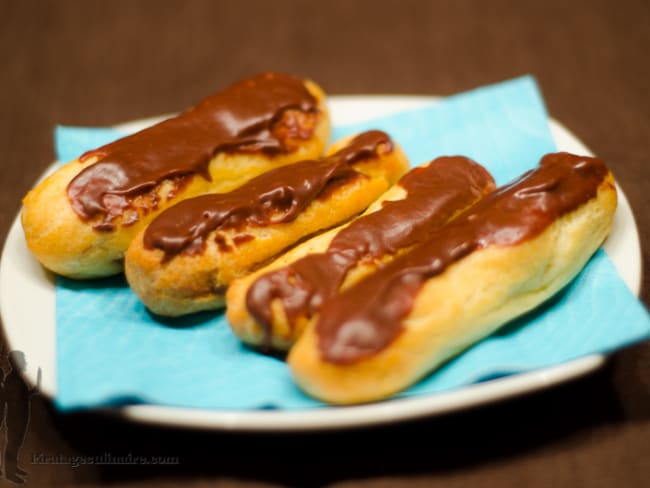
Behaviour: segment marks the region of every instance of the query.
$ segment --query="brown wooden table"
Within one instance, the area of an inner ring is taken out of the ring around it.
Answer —
[[[332,0],[320,3],[279,0],[238,2],[198,1],[0,1],[0,149],[2,161],[0,235],[3,242],[25,192],[53,159],[52,131],[55,124],[102,125],[178,110],[233,80],[269,69],[313,77],[331,94],[450,94],[527,73],[537,77],[552,116],[563,123],[610,165],[636,213],[645,260],[642,302],[650,306],[648,255],[650,244],[650,70],[650,4],[645,0],[543,1],[364,1]],[[44,397],[33,397],[28,434],[20,452],[20,464],[27,472],[28,486],[185,486],[254,487],[301,486],[374,487],[650,487],[650,344],[644,343],[615,354],[605,368],[583,378],[546,391],[465,412],[375,428],[307,434],[255,434],[204,432],[148,427],[93,413],[60,415]],[[168,456],[179,461],[170,465],[71,465],[69,460],[104,454],[115,456]],[[64,464],[38,462],[40,456],[60,457]],[[18,383],[6,393],[8,400],[21,395]]]

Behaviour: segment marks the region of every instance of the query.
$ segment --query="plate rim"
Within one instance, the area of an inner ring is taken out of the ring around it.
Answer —
[[[608,359],[606,355],[594,354],[553,366],[513,375],[448,391],[421,396],[396,398],[368,404],[351,406],[331,406],[290,410],[214,410],[143,404],[91,409],[130,421],[161,426],[213,430],[278,432],[283,431],[306,431],[365,427],[435,416],[476,407],[548,388],[585,375],[602,367]],[[425,95],[397,95],[332,95],[327,98],[332,120],[336,120],[336,114],[345,107],[354,104],[375,108],[381,105],[379,113],[359,112],[359,121],[438,102],[441,97]],[[9,323],[14,321],[12,306],[7,303],[10,284],[12,248],[22,245],[27,250],[22,234],[19,211],[8,232],[0,260],[0,313],[4,324],[3,331],[9,351],[16,341],[15,331]],[[605,241],[605,248],[626,244],[626,250],[638,264],[634,269],[618,269],[621,275],[636,297],[640,293],[642,277],[640,239],[633,212],[623,191],[617,185],[619,200],[617,215],[626,219],[628,225],[618,230],[626,232],[620,242]],[[593,156],[593,152],[566,127],[549,115],[549,124],[554,140],[570,141],[582,154]],[[51,307],[56,307],[52,274],[43,269],[32,259],[37,282],[45,288],[39,292],[50,295]],[[56,340],[53,341],[46,385],[41,391],[46,397],[53,398],[56,394]],[[111,127],[127,131],[136,130],[170,115],[159,115],[116,124]],[[36,382],[37,372],[32,368],[24,372],[24,379],[33,386]],[[41,179],[59,164],[54,161],[43,174]],[[612,261],[619,268],[613,256]]]

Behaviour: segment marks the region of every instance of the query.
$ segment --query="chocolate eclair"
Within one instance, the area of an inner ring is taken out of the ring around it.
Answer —
[[[307,392],[328,402],[345,404],[380,400],[406,388],[453,356],[492,333],[505,323],[533,309],[554,295],[575,277],[602,243],[610,231],[617,201],[613,176],[600,159],[555,152],[543,157],[538,167],[488,195],[457,217],[431,233],[428,238],[375,273],[331,298],[307,327],[289,353],[288,362],[295,380]]]
[[[340,142],[329,156],[316,160],[306,160],[271,170],[253,179],[231,192],[205,195],[185,200],[169,208],[154,219],[133,241],[126,254],[125,269],[128,283],[150,310],[160,315],[173,316],[223,307],[226,288],[235,279],[246,275],[303,239],[342,223],[363,211],[408,169],[408,161],[397,145],[382,131],[368,131]]]
[[[350,222],[301,244],[265,267],[232,283],[227,295],[227,315],[233,331],[246,343],[268,349],[288,350],[299,336],[307,323],[329,299],[427,238],[432,231],[455,217],[494,189],[495,185],[491,176],[482,166],[464,156],[439,158],[410,170],[362,215]]]
[[[205,193],[229,191],[267,170],[298,161],[321,156],[329,136],[330,122],[324,93],[315,83],[282,73],[265,73],[237,82],[176,116],[106,145],[87,152],[57,170],[27,194],[23,201],[22,224],[29,249],[44,266],[59,274],[75,278],[91,278],[111,275],[122,271],[124,253],[133,237],[161,212],[179,201]]]

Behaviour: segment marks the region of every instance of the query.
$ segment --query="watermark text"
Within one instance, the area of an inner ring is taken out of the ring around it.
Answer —
[[[122,455],[116,455],[107,452],[97,455],[68,455],[60,454],[32,453],[31,460],[31,464],[66,465],[76,468],[86,465],[176,465],[180,464],[180,458],[177,456],[169,456],[163,455],[157,456],[128,454]]]

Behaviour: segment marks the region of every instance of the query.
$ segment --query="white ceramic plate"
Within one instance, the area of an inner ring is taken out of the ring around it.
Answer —
[[[133,421],[163,425],[204,429],[275,431],[345,428],[387,423],[444,413],[471,407],[545,388],[586,374],[600,367],[606,358],[600,355],[593,355],[557,366],[501,378],[451,391],[419,397],[390,400],[373,404],[347,407],[330,407],[301,410],[243,410],[239,411],[205,410],[144,405],[138,405],[102,410]],[[53,277],[37,263],[26,248],[18,216],[7,238],[0,265],[0,308],[9,347],[24,352],[29,364],[25,373],[27,381],[35,384],[39,366],[42,371],[41,392],[53,398],[56,393],[55,294]],[[619,188],[619,202],[612,231],[604,247],[623,279],[632,291],[638,296],[641,282],[641,255],[637,229],[628,201]],[[330,96],[331,118],[338,124],[349,124],[407,109],[415,108],[437,100],[432,97],[394,96]],[[559,150],[588,155],[592,154],[578,139],[556,121],[550,120],[551,130]],[[154,122],[157,118],[142,120],[120,125],[120,129],[134,131]]]

